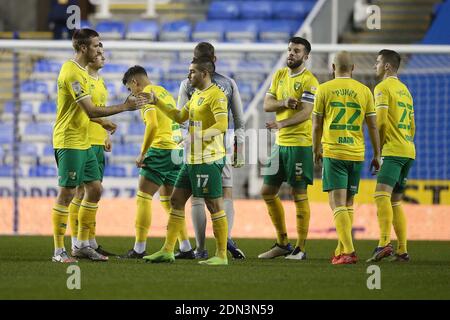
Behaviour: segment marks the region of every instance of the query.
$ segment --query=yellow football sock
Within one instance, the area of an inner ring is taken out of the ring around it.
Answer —
[[[227,246],[228,228],[228,224],[225,212],[224,210],[219,211],[219,212],[211,214],[212,223],[213,227],[213,232],[215,237],[216,243],[216,256],[217,256],[223,259],[227,259]]]
[[[78,240],[79,241],[89,241],[89,232],[93,224],[95,224],[95,218],[98,207],[97,203],[90,202],[83,200],[80,206],[79,215],[78,219],[79,219]]]
[[[80,206],[82,201],[81,199],[73,198],[68,208],[69,216],[69,221],[71,232],[71,236],[73,237],[77,237],[78,231],[78,217]]]
[[[407,253],[407,223],[405,215],[400,201],[392,203],[393,215],[393,224],[394,228],[397,238],[397,247],[396,254],[402,254]]]
[[[354,211],[353,207],[347,207],[347,211],[350,218],[351,224],[351,233],[352,231],[354,215]],[[336,249],[335,250],[335,256],[338,256],[342,254],[344,249],[343,245],[341,241],[338,241],[338,245]]]
[[[138,191],[136,195],[137,208],[135,222],[135,228],[136,236],[135,241],[138,242],[146,242],[146,241],[151,223],[152,213],[151,208],[152,210],[152,195],[148,194],[141,191]]]
[[[166,239],[163,248],[164,251],[173,253],[176,241],[181,229],[185,223],[185,214],[184,210],[178,210],[172,208],[169,216],[167,230]]]
[[[343,248],[343,252],[341,253],[348,254],[354,252],[354,250],[350,228],[351,228],[351,223],[350,218],[347,211],[347,207],[341,206],[343,207],[336,207],[333,212],[336,229],[338,236],[339,241],[342,242]]]
[[[54,239],[54,244],[55,248],[64,248],[64,237],[67,226],[68,215],[69,215],[68,207],[61,205],[57,204],[53,207],[52,212],[53,233]]]
[[[160,202],[167,214],[170,214],[171,205],[170,204],[170,196],[160,196]],[[186,223],[186,220],[183,221],[185,222],[181,230],[179,236],[178,234],[178,239],[179,243],[180,243],[185,240],[189,240]]]
[[[381,191],[376,191],[375,194],[375,200],[377,208],[377,214],[380,230],[380,239],[378,245],[379,247],[383,247],[390,243],[391,228],[393,221],[393,212],[391,202],[391,195],[389,192]]]
[[[307,195],[305,194],[296,194],[294,197],[295,201],[296,211],[297,233],[298,237],[297,240],[296,247],[300,247],[300,248],[304,253],[305,245],[308,233],[310,218],[310,208]]]
[[[279,197],[277,195],[273,196],[262,196],[267,206],[269,215],[276,230],[277,234],[277,243],[281,245],[287,245],[288,241],[286,226],[285,219],[285,215],[283,207]]]

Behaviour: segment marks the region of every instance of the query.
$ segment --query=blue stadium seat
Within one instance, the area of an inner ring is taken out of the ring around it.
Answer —
[[[38,166],[33,166],[29,168],[28,176],[32,177],[56,177],[57,175],[57,170],[56,166],[36,165]]]
[[[136,135],[143,136],[143,135],[145,131],[145,126],[143,122],[136,122],[134,123],[130,123],[128,130],[128,134],[131,135]]]
[[[129,66],[125,64],[111,63],[106,63],[104,67],[102,68],[102,72],[105,73],[123,74],[127,71]]]
[[[432,23],[432,24],[421,43],[428,44],[450,44],[450,37],[448,31],[450,28],[450,1],[444,1],[440,6],[436,16]]]
[[[36,63],[35,63],[33,71],[39,73],[59,73],[60,70],[62,66],[62,63],[56,61],[52,61],[43,59],[44,60],[40,60]]]
[[[105,165],[104,176],[111,177],[126,177],[127,175],[125,166],[113,165],[107,165],[106,167]]]
[[[30,136],[46,136],[51,137],[53,133],[53,128],[51,124],[47,123],[37,123],[31,122],[33,123],[28,123],[25,128],[25,135]]]
[[[105,83],[107,88],[108,94],[110,97],[116,95],[116,86],[114,82],[110,81],[106,82]]]
[[[8,144],[12,143],[13,139],[13,125],[10,123],[0,123],[0,144]]]
[[[0,165],[0,177],[12,177],[13,175],[13,166],[11,165]],[[19,166],[19,176],[22,176],[22,170]]]
[[[138,144],[133,143],[129,143],[127,144],[117,144],[113,146],[112,155],[115,156],[131,156],[136,157],[140,152],[140,145]]]
[[[162,25],[162,29],[160,35],[160,41],[189,41],[191,37],[192,27],[191,23],[185,20],[178,20],[174,21],[167,22]]]
[[[208,14],[207,12],[208,19],[237,19],[239,15],[239,3],[237,2],[212,2],[209,7],[208,10]]]
[[[281,42],[285,43],[300,27],[302,21],[280,20],[267,20],[259,24],[259,40],[263,42]]]
[[[48,144],[44,146],[43,152],[43,156],[54,156],[54,149],[52,144]]]
[[[131,177],[138,177],[139,175],[140,168],[139,168],[135,166],[133,166],[131,172]]]
[[[101,39],[110,40],[114,40],[123,39],[125,34],[125,25],[123,22],[119,21],[103,21],[98,23],[96,27],[96,31],[100,34]]]
[[[19,151],[21,156],[36,156],[37,154],[37,146],[34,144],[25,143],[21,143],[19,146]]]
[[[225,39],[230,42],[255,42],[257,38],[258,34],[257,29],[257,24],[261,22],[246,20],[248,21],[240,20],[235,21],[230,21],[225,24]]]
[[[268,1],[247,1],[240,4],[240,19],[271,19],[273,12],[272,7],[272,3]]]
[[[305,18],[312,8],[315,3],[307,1],[303,2],[293,3],[290,1],[277,1],[273,3],[273,14],[274,18],[279,19],[292,19],[301,20],[305,19]]]
[[[57,107],[55,102],[53,101],[45,101],[41,103],[39,107],[39,113],[45,113],[56,114]]]
[[[128,26],[128,30],[126,36],[127,39],[137,40],[141,40],[156,41],[159,33],[159,27],[156,21],[141,20],[139,21],[132,21]]]
[[[90,21],[85,20],[81,20],[80,23],[80,27],[81,29],[86,28],[94,29],[93,28],[93,26],[88,22]]]
[[[33,112],[33,105],[31,102],[27,101],[22,101],[21,104],[21,108],[20,113],[23,114],[32,114]],[[14,113],[15,106],[15,102],[13,101],[9,101],[5,103],[4,110],[5,113]]]
[[[225,28],[227,21],[217,20],[213,20],[211,21],[199,21],[196,25],[192,34],[192,41],[223,41],[223,37]]]
[[[22,83],[20,87],[21,93],[35,93],[47,95],[49,94],[47,83],[42,81],[27,80],[23,82]]]

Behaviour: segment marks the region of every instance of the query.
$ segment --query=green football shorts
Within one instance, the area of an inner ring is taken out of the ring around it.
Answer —
[[[332,190],[341,189],[347,189],[350,194],[354,195],[358,193],[359,184],[362,167],[364,162],[362,161],[354,161],[340,160],[332,158],[323,157],[323,170],[322,174],[323,182],[323,191],[327,192]]]
[[[383,159],[381,168],[377,178],[377,183],[386,184],[393,187],[393,193],[403,193],[406,187],[408,173],[413,164],[414,160],[410,158],[399,157],[393,156],[387,156],[382,158]]]
[[[139,174],[147,179],[160,186],[163,185],[174,185],[183,162],[183,149],[168,149],[150,148],[147,152],[144,162],[145,166],[141,168]]]
[[[100,180],[102,181],[104,176],[105,160],[104,150],[104,146],[102,145],[91,145],[91,149],[92,149],[97,159],[98,164],[100,173]]]
[[[276,186],[280,186],[285,181],[294,188],[299,189],[306,189],[308,184],[313,184],[313,160],[312,147],[290,146],[280,146],[275,144],[272,149],[269,166],[265,168],[263,173],[264,177],[264,184]]]
[[[96,156],[92,148],[86,150],[70,149],[55,149],[55,157],[58,169],[58,185],[61,187],[76,187],[84,183],[100,180],[100,171]]]
[[[222,172],[224,165],[225,157],[217,161],[211,163],[193,164],[183,164],[176,181],[175,186],[177,188],[191,189],[194,197],[213,199],[223,197],[222,182]]]

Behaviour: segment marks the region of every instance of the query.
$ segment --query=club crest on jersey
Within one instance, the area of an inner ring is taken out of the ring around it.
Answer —
[[[201,99],[200,97],[197,103],[198,107],[199,106],[203,103],[204,99],[202,96]]]
[[[294,85],[294,90],[297,91],[301,88],[301,83],[299,82],[295,82]]]
[[[68,172],[69,179],[74,180],[76,179],[76,172]]]
[[[76,81],[71,84],[73,91],[74,89],[75,94],[77,97],[81,95],[82,94],[82,90],[81,85],[78,81]]]

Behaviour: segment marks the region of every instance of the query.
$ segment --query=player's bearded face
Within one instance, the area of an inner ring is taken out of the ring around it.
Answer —
[[[197,88],[201,81],[201,72],[197,69],[196,69],[194,65],[191,64],[190,68],[189,69],[188,79],[192,87]]]
[[[298,44],[290,43],[288,47],[287,66],[291,69],[295,69],[302,65],[306,60],[307,56],[307,55],[304,51],[304,46],[300,44]]]
[[[101,54],[103,50],[99,45],[100,42],[98,37],[94,37],[93,39],[92,37],[90,44],[87,48],[87,52],[88,60],[89,63],[94,63],[97,57],[97,56]]]

